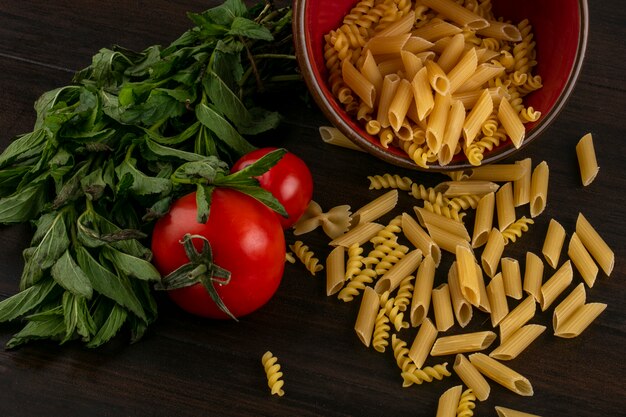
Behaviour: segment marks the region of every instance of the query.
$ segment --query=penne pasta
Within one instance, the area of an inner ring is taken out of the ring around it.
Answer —
[[[435,95],[433,108],[428,118],[426,133],[426,142],[428,146],[433,153],[437,153],[442,144],[450,107],[450,98],[448,95],[444,95],[437,93]]]
[[[504,22],[493,20],[489,20],[488,23],[489,25],[484,28],[477,30],[477,34],[486,38],[490,38],[509,41],[518,42],[522,40],[522,36],[518,27],[512,24]]]
[[[371,108],[373,108],[376,91],[374,85],[355,68],[350,61],[346,59],[342,64],[342,73],[343,79],[346,84],[365,104]]]
[[[481,301],[481,297],[479,285],[479,278],[476,269],[476,261],[471,249],[458,245],[455,250],[456,258],[456,263],[460,289],[464,297],[474,306],[479,306]]]
[[[599,269],[592,257],[582,243],[576,232],[574,232],[570,240],[568,248],[568,256],[581,275],[583,279],[589,287],[593,287],[598,273]]]
[[[404,64],[401,57],[396,57],[396,54],[389,57],[385,56],[378,56],[377,59],[378,64],[377,65],[379,71],[383,77],[383,83],[385,77],[389,75],[399,75],[403,69]]]
[[[450,163],[456,150],[460,139],[465,118],[465,109],[462,102],[458,100],[454,100],[449,110],[443,137],[443,141],[438,153],[438,161],[442,166]]]
[[[454,315],[452,308],[452,304],[450,296],[449,286],[447,283],[443,283],[432,290],[432,301],[436,326],[438,331],[444,332],[451,328],[454,324]]]
[[[578,308],[584,305],[586,300],[586,294],[584,284],[581,283],[575,287],[568,296],[555,307],[553,314],[553,328],[555,332],[560,328],[562,324],[570,318]]]
[[[489,81],[497,78],[504,73],[505,69],[504,67],[488,63],[484,63],[477,66],[476,70],[456,91],[456,93],[461,93],[471,91],[479,90],[485,87]]]
[[[390,123],[388,118],[389,108],[398,88],[401,79],[397,74],[393,73],[394,74],[384,75],[383,82],[378,103],[378,107],[376,115],[376,120],[380,123],[381,127],[389,127]]]
[[[520,180],[526,171],[523,165],[516,163],[511,164],[493,164],[472,168],[468,170],[469,175],[469,179],[479,181],[504,182]]]
[[[422,253],[418,248],[408,253],[387,271],[382,276],[376,283],[374,287],[377,293],[381,294],[386,291],[393,292],[404,278],[412,274],[417,270],[422,260]]]
[[[498,417],[541,417],[541,416],[524,412],[512,409],[499,406],[496,406],[495,408]]]
[[[489,277],[493,277],[496,274],[500,259],[505,247],[504,240],[499,230],[494,227],[489,234],[486,245],[481,256],[481,262],[483,269]]]
[[[606,308],[606,304],[600,303],[593,303],[585,304],[586,295],[583,283],[580,283],[555,309],[553,315],[553,325],[555,336],[566,338],[578,337]]]
[[[371,222],[378,219],[393,209],[397,205],[398,199],[398,189],[393,189],[374,199],[354,212],[352,219],[353,219],[353,225],[359,225],[359,224]]]
[[[434,107],[434,100],[432,92],[429,85],[427,69],[422,67],[416,74],[412,80],[411,85],[413,89],[413,93],[419,120],[424,120],[432,111]]]
[[[439,65],[435,62],[431,60],[427,60],[424,64],[427,70],[428,79],[431,87],[436,93],[443,96],[447,95],[449,88],[449,81],[446,74]]]
[[[476,52],[475,48],[471,48],[465,53],[454,67],[448,72],[449,88],[450,94],[454,94],[458,88],[470,78],[475,71],[478,65]]]
[[[431,256],[438,267],[441,259],[441,251],[439,247],[432,238],[417,222],[413,217],[406,213],[403,212],[401,220],[401,228],[405,237],[417,248],[421,250],[424,256]]]
[[[469,356],[470,362],[485,376],[498,383],[504,387],[522,396],[533,396],[533,389],[530,381],[512,369],[492,358],[482,353],[475,353]]]
[[[408,109],[414,99],[410,82],[403,78],[399,83],[394,96],[390,103],[387,117],[391,126],[395,131],[399,131],[401,128],[405,119]],[[412,138],[412,134],[407,138],[408,139]]]
[[[478,370],[463,354],[460,353],[456,355],[453,368],[456,373],[466,386],[471,389],[478,400],[484,401],[489,397],[490,391],[490,386],[482,374]]]
[[[373,37],[365,44],[364,48],[370,51],[373,55],[400,54],[411,35],[410,33],[405,33],[405,34],[389,36],[377,36]]]
[[[499,185],[493,182],[487,181],[482,181],[464,180],[462,181],[448,181],[439,183],[434,189],[437,192],[441,192],[444,196],[449,197],[472,195],[482,195],[498,191]]]
[[[462,29],[457,26],[440,19],[435,19],[412,31],[413,36],[423,39],[430,42],[434,42],[440,39],[455,35],[461,33]]]
[[[592,183],[599,171],[599,167],[597,161],[593,141],[592,134],[588,133],[580,139],[576,146],[576,152],[580,171],[581,179],[583,186],[587,186]]]
[[[412,28],[416,18],[414,10],[409,12],[409,13],[394,22],[376,34],[375,37],[385,37],[390,36],[403,35],[409,33]]]
[[[557,267],[563,245],[566,235],[565,229],[554,219],[551,219],[543,245],[542,252],[549,265],[553,268]]]
[[[491,310],[490,314],[491,318],[492,327],[496,327],[509,312],[502,276],[502,274],[498,273],[491,280],[486,288],[487,296],[489,300]]]
[[[466,147],[470,146],[480,131],[483,124],[493,112],[493,101],[489,92],[485,89],[474,106],[468,114],[463,125],[463,136],[465,140],[465,145]]]
[[[426,318],[421,324],[419,329],[411,346],[408,353],[409,358],[414,362],[418,369],[422,367],[429,354],[432,347],[437,337],[438,331],[429,318]]]
[[[471,251],[471,246],[469,242],[463,237],[443,229],[439,227],[427,224],[427,228],[430,235],[439,248],[455,255],[457,246],[461,246],[465,247]]]
[[[531,179],[532,171],[532,161],[529,157],[525,159],[520,161],[516,161],[515,164],[521,166],[523,170],[523,173],[519,179],[515,180],[513,184],[514,192],[514,202],[515,208],[530,202]]]
[[[462,27],[466,27],[472,30],[479,30],[488,27],[489,23],[486,19],[464,7],[456,3],[452,0],[422,0],[423,5],[431,8]]]
[[[470,241],[470,237],[463,223],[457,221],[444,216],[419,207],[414,207],[414,210],[421,225],[425,225],[428,230],[433,226],[439,228],[459,237],[468,242]]]
[[[435,45],[431,42],[421,37],[417,36],[411,36],[407,41],[404,46],[403,52],[405,51],[416,55],[430,49]]]
[[[457,409],[462,393],[462,385],[457,385],[445,391],[440,397],[438,401],[437,411],[435,417],[457,417]]]
[[[482,311],[486,313],[490,313],[491,309],[488,298],[482,270],[478,263],[475,263],[476,272],[478,279],[478,284],[480,296],[480,302],[477,307]]]
[[[357,316],[357,319],[354,328],[360,341],[366,346],[369,347],[373,333],[375,321],[380,307],[380,297],[371,287],[367,286],[364,291],[363,296]]]
[[[495,195],[496,208],[498,223],[498,227],[501,232],[516,221],[516,215],[513,196],[513,187],[511,182],[508,182],[501,186]]]
[[[614,266],[614,252],[603,239],[583,215],[582,213],[579,213],[576,223],[575,230],[582,243],[602,269],[607,276],[610,276]]]
[[[320,137],[325,143],[346,148],[363,152],[365,151],[349,139],[342,133],[336,128],[331,126],[320,126],[319,129]]]
[[[383,77],[371,51],[367,50],[365,54],[365,57],[361,66],[360,69],[361,74],[373,85],[376,93],[374,97],[374,103],[378,105],[379,96],[382,89],[383,81]]]
[[[489,356],[495,359],[502,360],[511,360],[516,358],[521,353],[535,340],[545,331],[546,327],[541,325],[533,324],[529,324],[523,326],[517,330],[504,342],[490,353]]]
[[[506,342],[509,337],[518,329],[528,322],[535,314],[536,308],[535,301],[532,296],[528,296],[504,317],[499,325],[500,329],[500,339],[501,343]]]
[[[367,223],[362,223],[345,233],[337,237],[330,242],[329,243],[330,246],[341,246],[348,248],[356,243],[362,245],[376,235],[376,234],[385,227],[379,223],[375,223],[365,222]]]
[[[464,51],[465,47],[465,38],[462,33],[458,33],[450,38],[449,39],[445,46],[439,54],[439,59],[438,57],[437,63],[442,70],[447,73],[455,66]]]
[[[430,256],[425,256],[419,266],[415,281],[410,311],[410,320],[413,327],[420,325],[427,315],[430,307],[431,299],[436,267],[433,258]]]
[[[530,295],[532,295],[537,302],[540,302],[541,298],[541,288],[543,280],[543,273],[544,269],[543,262],[540,257],[529,251],[526,254],[525,270],[523,280],[523,291]]]
[[[543,212],[547,203],[547,197],[549,177],[549,169],[546,160],[536,166],[532,174],[530,192],[530,215],[534,218]]]
[[[568,286],[572,282],[573,276],[573,272],[570,261],[568,260],[541,286],[541,298],[539,302],[542,310],[544,312]]]
[[[456,262],[453,262],[448,273],[448,282],[453,309],[456,319],[460,326],[464,328],[468,324],[472,317],[473,313],[472,305],[466,300],[462,293],[458,277],[458,273],[456,265]]]
[[[417,57],[414,53],[403,50],[401,53],[401,59],[403,64],[405,75],[407,80],[413,80],[418,71],[422,69],[423,65],[422,60]]]
[[[525,137],[526,130],[516,110],[511,105],[507,99],[503,98],[500,102],[497,115],[498,119],[504,128],[505,131],[516,148],[520,148],[521,145]]]
[[[474,225],[472,240],[472,247],[477,248],[485,244],[488,240],[493,223],[493,217],[495,205],[495,192],[490,192],[482,197],[477,204]]]
[[[326,293],[329,296],[338,292],[343,286],[345,282],[345,272],[346,268],[345,257],[345,252],[346,248],[342,246],[337,246],[331,251],[326,260],[326,276],[327,280]]]
[[[488,348],[496,338],[496,333],[489,331],[481,331],[477,332],[467,333],[448,336],[438,337],[435,341],[430,353],[431,356],[442,356],[461,353],[481,351]]]
[[[472,109],[476,104],[483,93],[485,89],[479,89],[481,90],[469,91],[461,93],[454,93],[451,98],[453,101],[457,100],[461,101],[466,109]],[[509,93],[502,87],[491,87],[486,89],[489,93],[492,99],[494,106],[498,106],[503,97],[510,98]]]
[[[506,257],[501,259],[502,276],[506,295],[510,297],[518,300],[522,298],[523,288],[519,262],[515,259]]]

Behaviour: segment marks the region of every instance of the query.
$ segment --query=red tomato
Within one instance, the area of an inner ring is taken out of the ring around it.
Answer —
[[[277,200],[282,204],[288,214],[287,218],[276,213],[284,229],[291,227],[303,214],[312,198],[313,188],[313,181],[311,173],[304,161],[292,153],[287,152],[276,165],[258,178],[261,187],[272,193]],[[234,164],[231,171],[236,172],[246,167],[277,148],[268,147],[255,150],[245,155]]]
[[[213,191],[209,217],[206,225],[196,221],[196,194],[191,193],[174,202],[168,214],[157,221],[152,235],[152,248],[155,266],[165,276],[189,261],[183,246],[180,242],[185,234],[200,235],[205,237],[211,245],[214,263],[231,272],[231,281],[226,285],[215,285],[222,300],[233,315],[239,317],[250,313],[264,305],[275,293],[282,278],[285,260],[285,241],[283,231],[274,213],[261,203],[246,195],[232,189],[218,188]],[[167,291],[175,303],[188,312],[204,317],[217,318],[229,317],[216,305],[203,285],[198,283],[191,286]],[[202,247],[200,239],[194,239],[194,245],[199,251]]]

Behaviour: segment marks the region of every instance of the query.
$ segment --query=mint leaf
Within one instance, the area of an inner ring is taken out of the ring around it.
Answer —
[[[265,27],[258,24],[253,21],[243,17],[235,17],[232,22],[228,34],[236,36],[241,36],[246,37],[252,39],[258,39],[268,41],[272,41],[273,37],[269,30]]]
[[[65,332],[66,326],[62,315],[51,315],[45,320],[29,321],[22,330],[13,336],[5,345],[7,349],[12,349],[17,347],[32,340],[45,339],[59,339]]]
[[[43,183],[35,183],[27,187],[14,193],[7,197],[0,198],[0,223],[5,224],[11,224],[27,222],[32,219],[41,211],[45,199]]]
[[[117,304],[113,304],[110,310],[104,313],[106,316],[106,320],[98,330],[96,334],[86,346],[90,348],[95,348],[105,343],[115,336],[121,328],[128,317],[128,313],[121,307]]]
[[[216,135],[226,146],[234,151],[238,158],[249,152],[255,149],[251,144],[244,139],[241,135],[225,118],[205,104],[201,102],[196,108],[195,112],[198,119],[205,127],[215,133]]]
[[[66,250],[53,266],[51,270],[52,278],[62,287],[74,295],[81,296],[90,299],[92,296],[93,289],[89,280],[89,278],[73,259],[68,249]]]
[[[105,246],[102,250],[103,255],[120,269],[125,275],[132,276],[140,280],[151,281],[159,281],[161,277],[160,274],[152,264],[145,260],[119,251],[109,246]]]
[[[0,322],[10,321],[20,317],[40,306],[48,296],[56,285],[54,281],[50,279],[40,281],[40,282],[4,300],[0,301]]]
[[[214,186],[205,186],[201,184],[198,184],[196,194],[197,216],[197,221],[203,224],[207,222],[210,213],[210,209],[212,194],[215,188]]]

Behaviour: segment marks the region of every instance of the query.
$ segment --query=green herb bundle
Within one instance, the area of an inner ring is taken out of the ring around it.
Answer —
[[[25,320],[25,326],[6,344],[9,349],[35,339],[51,339],[63,342],[80,339],[90,348],[107,342],[123,328],[130,329],[131,341],[139,340],[158,315],[151,287],[162,278],[150,262],[151,252],[145,245],[152,221],[167,212],[171,201],[187,191],[199,190],[199,218],[207,220],[212,183],[238,188],[280,210],[280,205],[241,174],[228,176],[228,167],[234,159],[254,148],[242,135],[255,135],[277,126],[280,115],[255,106],[251,101],[255,92],[297,77],[291,37],[291,9],[274,9],[270,3],[247,8],[241,0],[228,0],[220,6],[189,17],[196,25],[167,47],[152,46],[139,53],[117,47],[99,50],[89,67],[77,73],[70,85],[44,93],[35,104],[37,119],[32,132],[16,137],[0,156],[0,224],[31,222],[36,227],[31,244],[23,253],[25,264],[20,282],[20,292],[0,303],[0,321]],[[275,163],[275,159],[247,171],[256,174]]]

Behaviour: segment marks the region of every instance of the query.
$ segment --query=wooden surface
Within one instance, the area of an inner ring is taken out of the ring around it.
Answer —
[[[312,278],[300,264],[287,265],[283,281],[275,297],[265,307],[238,323],[208,321],[186,315],[164,298],[159,298],[160,318],[142,342],[128,346],[123,338],[95,351],[73,344],[36,343],[14,351],[0,350],[0,416],[347,416],[434,416],[440,394],[460,381],[457,376],[405,389],[390,349],[384,355],[363,347],[352,330],[359,302],[346,303],[325,295],[324,273]],[[478,405],[474,415],[493,416],[495,404],[546,416],[624,416],[626,397],[624,356],[626,299],[625,227],[626,83],[623,79],[626,31],[626,9],[620,1],[590,1],[590,32],[586,59],[576,90],[555,123],[517,158],[532,157],[534,165],[545,159],[550,166],[549,206],[524,237],[504,253],[521,260],[528,249],[539,253],[549,220],[555,217],[571,236],[577,214],[581,210],[615,251],[617,264],[610,279],[601,273],[595,286],[587,291],[587,300],[609,304],[605,312],[577,339],[563,339],[552,336],[551,308],[531,321],[549,326],[545,333],[509,365],[532,381],[534,397],[521,397],[493,383],[490,399]],[[59,0],[47,2],[24,0],[4,3],[0,9],[0,147],[5,148],[11,137],[31,130],[34,120],[33,102],[43,92],[70,82],[72,72],[84,67],[99,48],[116,44],[138,50],[155,43],[167,44],[188,27],[185,11],[202,11],[216,1],[127,1]],[[320,142],[316,128],[327,123],[319,111],[296,100],[297,105],[284,109],[286,120],[270,144],[287,147],[308,162],[315,179],[314,199],[325,209],[344,203],[357,208],[381,193],[368,190],[367,175],[389,172],[404,175],[431,186],[446,177],[396,169],[364,154],[333,147]],[[22,265],[21,252],[29,242],[31,230],[25,225],[0,228],[0,299],[15,294]],[[593,133],[601,171],[594,183],[585,189],[580,185],[574,145],[588,131]],[[285,373],[285,397],[270,396],[259,358],[268,348],[278,356]],[[325,235],[319,230],[301,237],[323,260],[329,251]],[[477,312],[467,331],[489,328],[488,316]],[[0,346],[19,328],[18,324],[1,324]],[[415,200],[402,193],[399,210],[410,210]],[[416,331],[410,328],[399,335],[410,343]],[[435,283],[445,280],[445,271],[439,270]],[[576,272],[571,289],[582,279]]]

